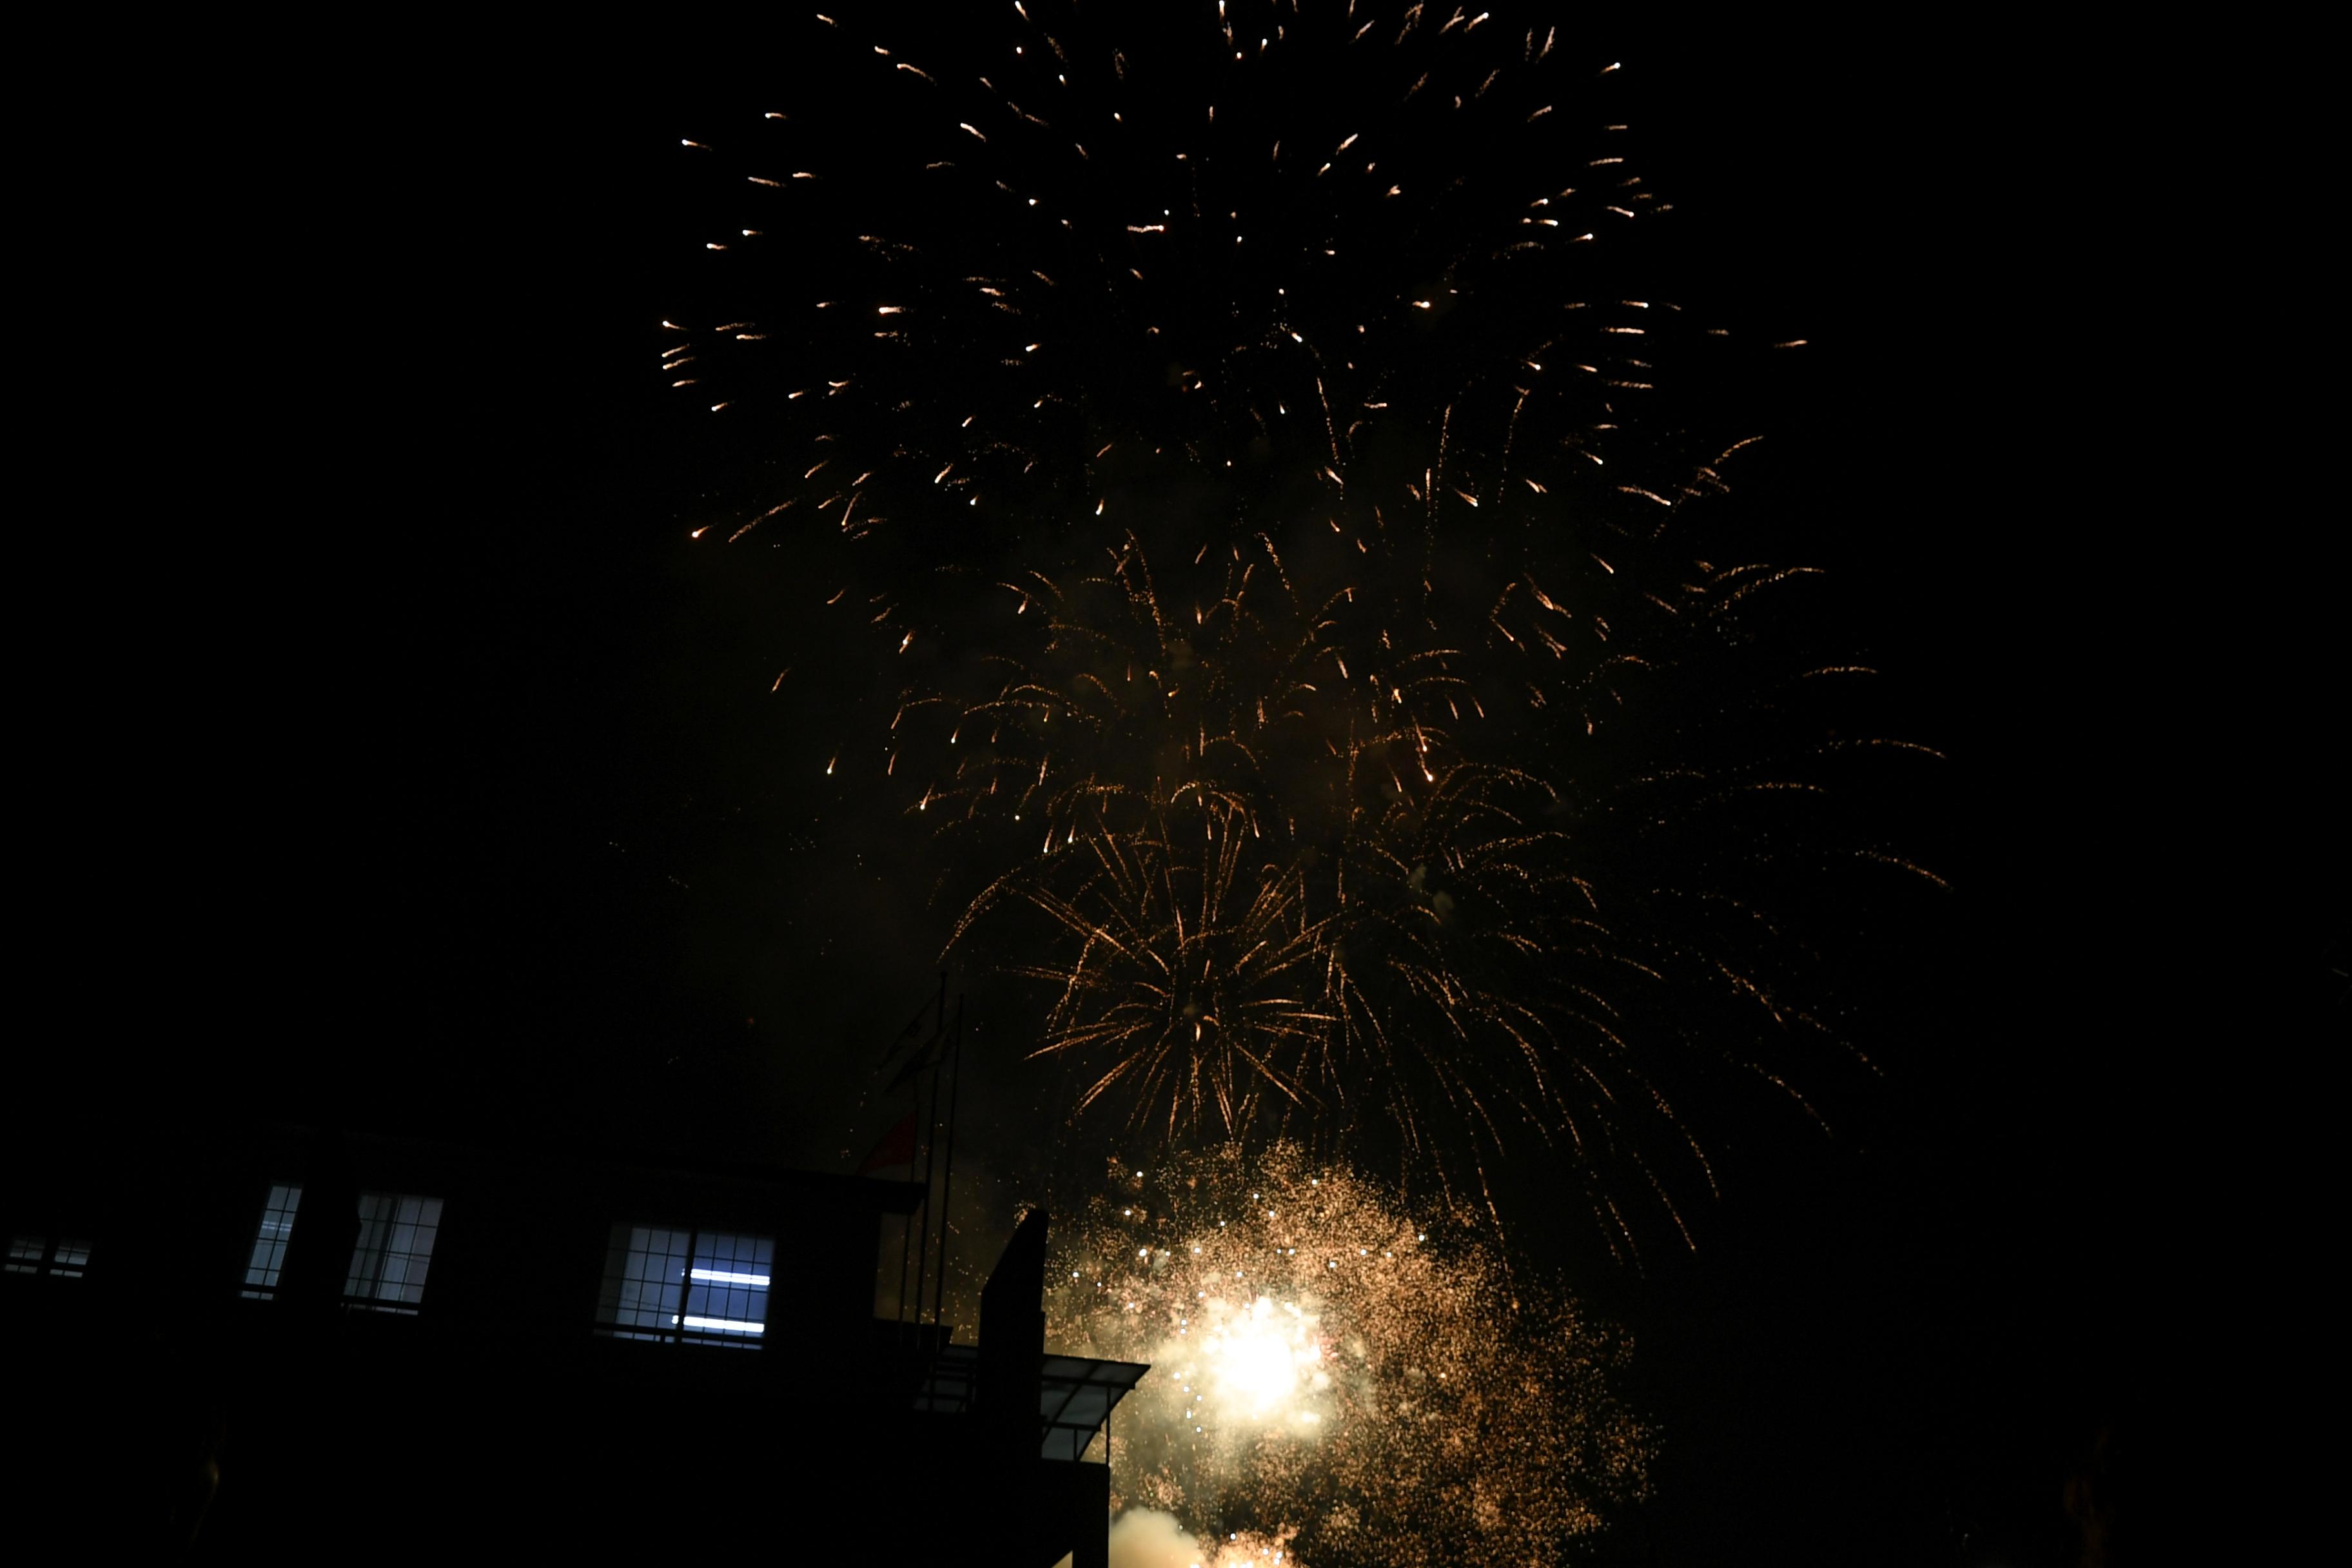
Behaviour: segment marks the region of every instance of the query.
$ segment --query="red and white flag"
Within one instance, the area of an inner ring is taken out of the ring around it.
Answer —
[[[916,1145],[916,1114],[911,1110],[887,1131],[859,1167],[857,1173],[863,1174],[896,1166],[913,1167]]]

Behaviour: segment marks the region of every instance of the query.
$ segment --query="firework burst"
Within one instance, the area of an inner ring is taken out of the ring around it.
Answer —
[[[935,833],[955,921],[950,944],[1045,987],[1042,1055],[1069,1065],[1070,1103],[1162,1136],[1352,1136],[1357,1152],[1457,1181],[1523,1142],[1572,1161],[1612,1245],[1631,1244],[1621,1177],[1681,1216],[1675,1188],[1713,1183],[1682,1103],[1688,1063],[1749,1069],[1796,1097],[1810,1053],[1845,1047],[1801,1000],[1808,944],[1778,913],[1793,888],[1908,864],[1824,813],[1809,676],[1759,651],[1759,628],[1804,578],[1706,521],[1738,450],[1657,389],[1710,384],[1727,340],[1633,284],[1659,200],[1630,162],[1607,60],[1576,59],[1549,27],[1410,7],[1245,4],[1141,20],[1023,5],[976,55],[814,22],[810,59],[866,106],[867,137],[772,110],[733,116],[685,148],[730,219],[707,244],[711,272],[664,323],[660,374],[786,465],[720,537],[784,552],[810,765]]]
[[[1049,1333],[1072,1352],[1151,1362],[1154,1371],[1122,1407],[1109,1440],[1118,1506],[1164,1510],[1206,1539],[1244,1533],[1312,1564],[1550,1562],[1565,1543],[1600,1529],[1607,1507],[1642,1496],[1651,1437],[1615,1392],[1631,1347],[1560,1300],[1512,1283],[1467,1213],[1404,1210],[1391,1190],[1282,1144],[1254,1159],[1231,1147],[1148,1167],[1116,1166],[1049,1277]]]

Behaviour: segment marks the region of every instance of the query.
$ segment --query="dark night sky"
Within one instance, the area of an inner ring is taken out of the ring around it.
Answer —
[[[164,299],[210,322],[178,341],[205,370],[142,376],[114,346],[72,375],[115,398],[154,470],[86,485],[88,547],[60,573],[69,614],[132,628],[33,701],[60,776],[37,887],[57,917],[43,966],[82,993],[67,1009],[132,1051],[57,1049],[54,1090],[108,1127],[220,1124],[247,1111],[446,1131],[566,1131],[821,1160],[877,1121],[806,1087],[845,1085],[929,984],[931,953],[895,937],[921,904],[880,844],[832,837],[780,778],[760,602],[686,535],[704,454],[659,407],[647,328],[697,238],[668,172],[677,137],[757,74],[709,38],[667,42],[661,62],[551,74],[532,50],[499,48],[381,93],[305,102],[308,134],[272,143],[242,114],[203,138],[178,223],[192,255]],[[1955,1515],[2012,1532],[2047,1527],[2063,1462],[2092,1415],[2150,1386],[2139,1346],[2157,1321],[2156,1238],[2207,1204],[2243,1100],[2231,1051],[2308,1049],[2340,1016],[2342,932],[2293,898],[2342,865],[2340,829],[2217,667],[2208,567],[2168,546],[2181,530],[2210,546],[2231,527],[2155,482],[2129,321],[2157,288],[2117,276],[2079,77],[2005,57],[1787,41],[1625,50],[1654,180],[1676,201],[1697,291],[1744,324],[1814,345],[1789,372],[1765,492],[1804,520],[1800,552],[1836,572],[1860,658],[1891,672],[1894,723],[1951,756],[1915,842],[1956,884],[1948,910],[1883,938],[1865,983],[1891,1072],[1883,1100],[1833,1145],[1789,1135],[1735,1151],[1702,1254],[1577,1285],[1632,1326],[1669,1446],[1646,1522],[1664,1562],[1746,1561],[1759,1541],[1817,1542],[1812,1562],[1934,1562]],[[2278,775],[2264,810],[2212,746]],[[58,288],[95,310],[87,278]]]

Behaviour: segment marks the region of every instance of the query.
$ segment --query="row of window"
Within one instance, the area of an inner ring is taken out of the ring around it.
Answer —
[[[81,1278],[91,1252],[88,1241],[18,1234],[11,1237],[5,1266],[5,1272],[15,1274],[44,1274],[59,1278]]]
[[[773,1256],[772,1237],[620,1222],[614,1226],[594,1321],[602,1333],[634,1340],[752,1346],[763,1333]],[[359,1232],[342,1289],[349,1309],[415,1316],[422,1302],[444,1205],[440,1198],[409,1194],[363,1193],[358,1198]],[[304,1193],[299,1184],[278,1184],[268,1188],[239,1293],[248,1299],[272,1300],[280,1287],[287,1251]],[[5,1271],[80,1279],[91,1253],[88,1243],[20,1235],[10,1238]]]
[[[342,1291],[347,1303],[356,1308],[413,1315],[421,1300],[443,1206],[440,1199],[409,1194],[366,1193],[358,1197],[359,1233]],[[273,1300],[280,1283],[285,1257],[303,1193],[299,1184],[273,1184],[266,1200],[246,1271],[242,1297]]]
[[[751,1346],[764,1331],[773,1253],[772,1237],[622,1223],[614,1226],[595,1321],[605,1334],[634,1340]],[[342,1291],[348,1308],[415,1316],[422,1302],[444,1205],[440,1198],[405,1194],[363,1193],[358,1199],[360,1231]],[[243,1296],[268,1300],[277,1293],[303,1191],[299,1183],[272,1185],[265,1204],[245,1275]]]

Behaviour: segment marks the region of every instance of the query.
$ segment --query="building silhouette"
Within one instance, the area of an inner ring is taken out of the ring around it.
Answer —
[[[24,1494],[8,1507],[16,1541],[169,1547],[246,1559],[419,1557],[462,1544],[541,1553],[773,1554],[801,1561],[1097,1565],[1106,1563],[1108,1421],[1147,1367],[1044,1353],[1045,1214],[1024,1217],[983,1290],[977,1342],[957,1342],[955,1327],[877,1317],[881,1242],[920,1202],[920,1184],[585,1150],[474,1147],[279,1127],[236,1142],[233,1152],[184,1153],[147,1167],[18,1179],[0,1200],[11,1240],[0,1301],[9,1329],[8,1426]]]

